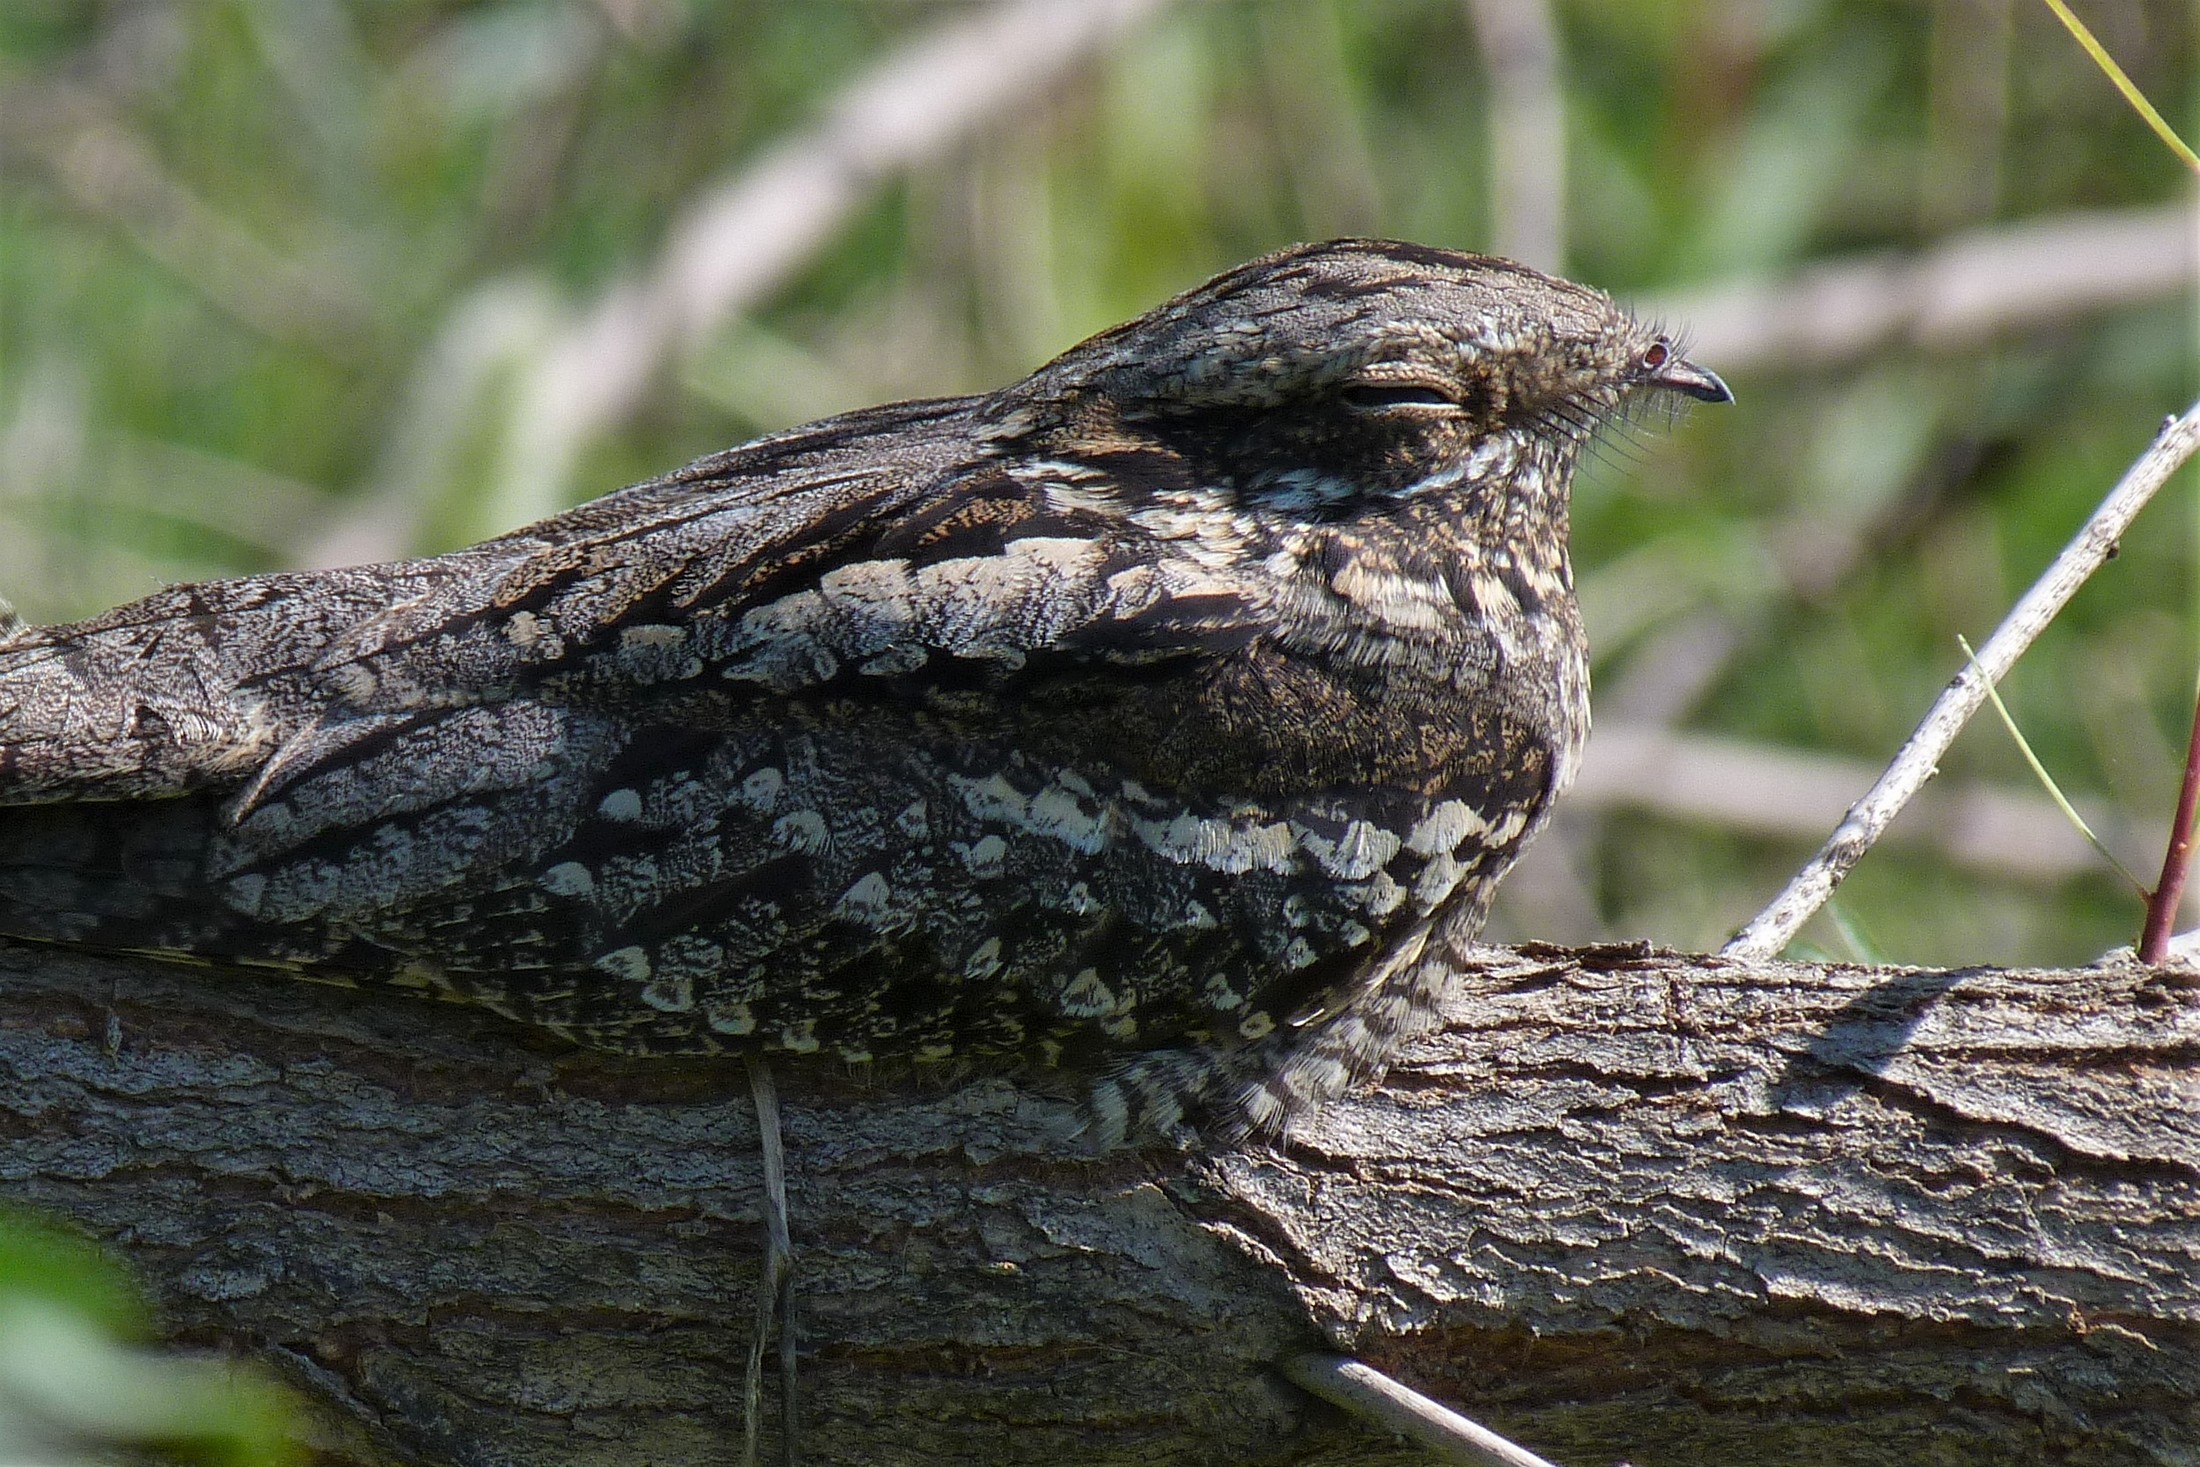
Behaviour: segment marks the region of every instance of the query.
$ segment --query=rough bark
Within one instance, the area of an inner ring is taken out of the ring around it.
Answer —
[[[2200,988],[2165,970],[1931,971],[1731,963],[1630,950],[1496,954],[1383,1088],[1340,1102],[1277,1149],[1078,1158],[1066,1104],[995,1081],[910,1088],[827,1067],[780,1069],[803,1312],[806,1462],[1362,1462],[1419,1460],[1281,1385],[1270,1362],[1325,1344],[1363,1356],[1564,1464],[2200,1463]],[[756,1139],[740,1067],[644,1064],[566,1050],[488,1015],[407,998],[0,946],[0,1195],[72,1216],[137,1262],[182,1340],[227,1343],[277,1363],[326,1407],[331,1461],[493,1464],[730,1462],[759,1243]]]

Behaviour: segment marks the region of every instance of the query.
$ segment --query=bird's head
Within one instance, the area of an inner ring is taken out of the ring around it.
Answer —
[[[1318,519],[1346,517],[1447,491],[1473,498],[1531,480],[1561,490],[1580,445],[1629,403],[1660,394],[1726,402],[1732,395],[1716,375],[1693,364],[1657,327],[1638,322],[1602,293],[1502,260],[1389,241],[1341,240],[1292,248],[1252,261],[1080,345],[989,401],[988,414],[1011,428],[1036,423],[1062,447],[1102,444],[1121,454],[1149,444],[1184,461],[1196,482],[1226,492],[1239,507]]]

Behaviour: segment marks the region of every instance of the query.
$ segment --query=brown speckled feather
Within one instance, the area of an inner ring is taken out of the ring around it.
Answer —
[[[481,546],[432,560],[182,587],[77,625],[10,629],[0,647],[1,932],[86,945],[289,967],[333,979],[413,985],[482,1003],[597,1046],[648,1054],[764,1050],[1069,1070],[1091,1076],[1100,1137],[1273,1126],[1373,1069],[1426,1018],[1502,876],[1572,773],[1587,728],[1587,665],[1565,548],[1567,483],[1583,437],[1638,392],[1725,393],[1602,295],[1507,263],[1388,242],[1341,241],[1259,259],[1085,344],[992,396],[880,407],[759,440]]]

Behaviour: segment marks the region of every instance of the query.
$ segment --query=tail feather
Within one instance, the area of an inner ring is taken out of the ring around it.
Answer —
[[[261,756],[273,732],[259,699],[243,696],[222,652],[214,616],[194,587],[167,592],[93,621],[59,626],[17,626],[0,641],[0,803],[160,796],[239,776]]]
[[[275,575],[175,587],[88,620],[55,626],[27,626],[9,610],[0,614],[0,805],[158,797],[244,781],[330,698],[315,662],[338,637],[466,572],[471,562],[449,557],[301,575]]]
[[[118,949],[216,952],[235,914],[206,886],[206,853],[220,825],[222,803],[278,742],[310,655],[305,603],[331,596],[294,576],[174,588],[79,623],[28,626],[9,609],[0,614],[0,935]],[[361,576],[350,583],[358,600],[373,583]]]

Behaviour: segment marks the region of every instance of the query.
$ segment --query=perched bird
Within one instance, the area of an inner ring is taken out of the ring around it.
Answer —
[[[787,1052],[1084,1076],[1097,1138],[1227,1136],[1273,1127],[1373,1070],[1431,1013],[1504,874],[1573,774],[1587,727],[1587,661],[1568,560],[1568,482],[1585,441],[1630,404],[1661,393],[1724,402],[1726,386],[1600,293],[1503,261],[1394,242],[1344,239],[1258,258],[1084,343],[1000,392],[866,409],[754,441],[479,546],[430,559],[176,587],[83,623],[0,628],[0,934],[425,990],[482,1004],[596,1047],[647,1054]]]

